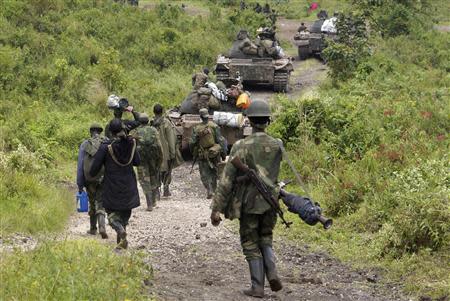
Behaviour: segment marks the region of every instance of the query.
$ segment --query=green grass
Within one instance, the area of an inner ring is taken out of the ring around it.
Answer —
[[[148,300],[145,291],[144,283],[150,280],[152,276],[151,268],[146,265],[140,255],[131,253],[115,254],[109,247],[92,240],[78,240],[47,243],[42,243],[37,249],[27,252],[17,251],[10,254],[3,254],[0,263],[0,277],[2,281],[0,288],[0,295],[2,300],[134,300]]]

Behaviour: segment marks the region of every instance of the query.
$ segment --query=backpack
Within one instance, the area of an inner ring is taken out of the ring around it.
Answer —
[[[215,140],[212,127],[208,125],[201,125],[199,129],[198,128],[199,143],[200,147],[204,149],[207,149],[211,147],[215,144]]]
[[[158,167],[163,158],[162,147],[160,142],[159,133],[157,129],[153,127],[149,126],[145,126],[138,129],[137,132],[138,145],[137,148],[142,160],[153,167]]]
[[[85,152],[83,162],[83,171],[85,179],[88,182],[95,182],[100,180],[104,173],[104,168],[103,166],[97,175],[93,177],[90,175],[90,171],[93,161],[94,157],[98,150],[100,146],[106,139],[105,137],[101,136],[96,136],[90,138],[86,141],[84,150]]]

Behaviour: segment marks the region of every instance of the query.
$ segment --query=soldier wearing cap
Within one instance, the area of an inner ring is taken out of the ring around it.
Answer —
[[[211,222],[216,226],[220,224],[221,219],[220,214],[224,214],[226,218],[231,219],[238,218],[240,222],[240,236],[242,249],[248,263],[251,277],[251,288],[243,291],[245,295],[256,297],[264,297],[264,281],[266,275],[272,291],[278,291],[282,289],[282,285],[277,273],[272,245],[272,235],[277,217],[275,212],[259,193],[254,185],[248,182],[237,182],[237,177],[243,175],[229,162],[236,156],[246,165],[257,172],[271,186],[274,195],[282,157],[281,142],[265,133],[265,128],[269,125],[271,115],[269,105],[263,101],[253,101],[247,110],[247,115],[253,128],[253,134],[235,143],[230,152],[230,158],[226,164],[212,203]]]
[[[189,145],[191,150],[198,162],[201,179],[207,191],[207,199],[213,198],[212,197],[217,185],[217,171],[218,164],[221,160],[221,158],[225,159],[226,155],[226,151],[225,141],[220,132],[220,129],[217,124],[209,120],[209,114],[207,109],[204,108],[199,110],[200,117],[202,122],[194,127]]]
[[[89,127],[90,134],[90,138],[84,140],[79,149],[77,169],[77,184],[79,192],[83,191],[85,188],[88,195],[89,201],[89,206],[90,228],[87,233],[95,236],[97,232],[97,221],[98,223],[98,228],[102,238],[106,239],[107,237],[105,225],[105,210],[103,206],[101,198],[102,188],[101,182],[103,177],[103,171],[101,171],[96,175],[94,177],[90,176],[89,171],[95,154],[103,142],[108,139],[101,135],[103,129],[101,125],[94,123]]]

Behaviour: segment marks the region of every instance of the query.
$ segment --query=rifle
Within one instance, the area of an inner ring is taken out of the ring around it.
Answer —
[[[246,180],[250,180],[254,184],[258,191],[264,199],[272,208],[281,219],[283,223],[288,229],[292,223],[285,220],[284,218],[284,214],[279,205],[277,198],[273,197],[271,192],[266,183],[257,175],[256,171],[250,168],[241,161],[236,155],[231,161],[234,167],[235,167],[246,175],[236,177],[237,182],[242,182]]]

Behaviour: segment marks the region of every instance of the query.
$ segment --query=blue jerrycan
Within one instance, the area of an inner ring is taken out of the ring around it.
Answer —
[[[88,212],[88,196],[86,192],[84,191],[80,192],[77,192],[76,196],[77,206],[77,211],[80,212]]]

